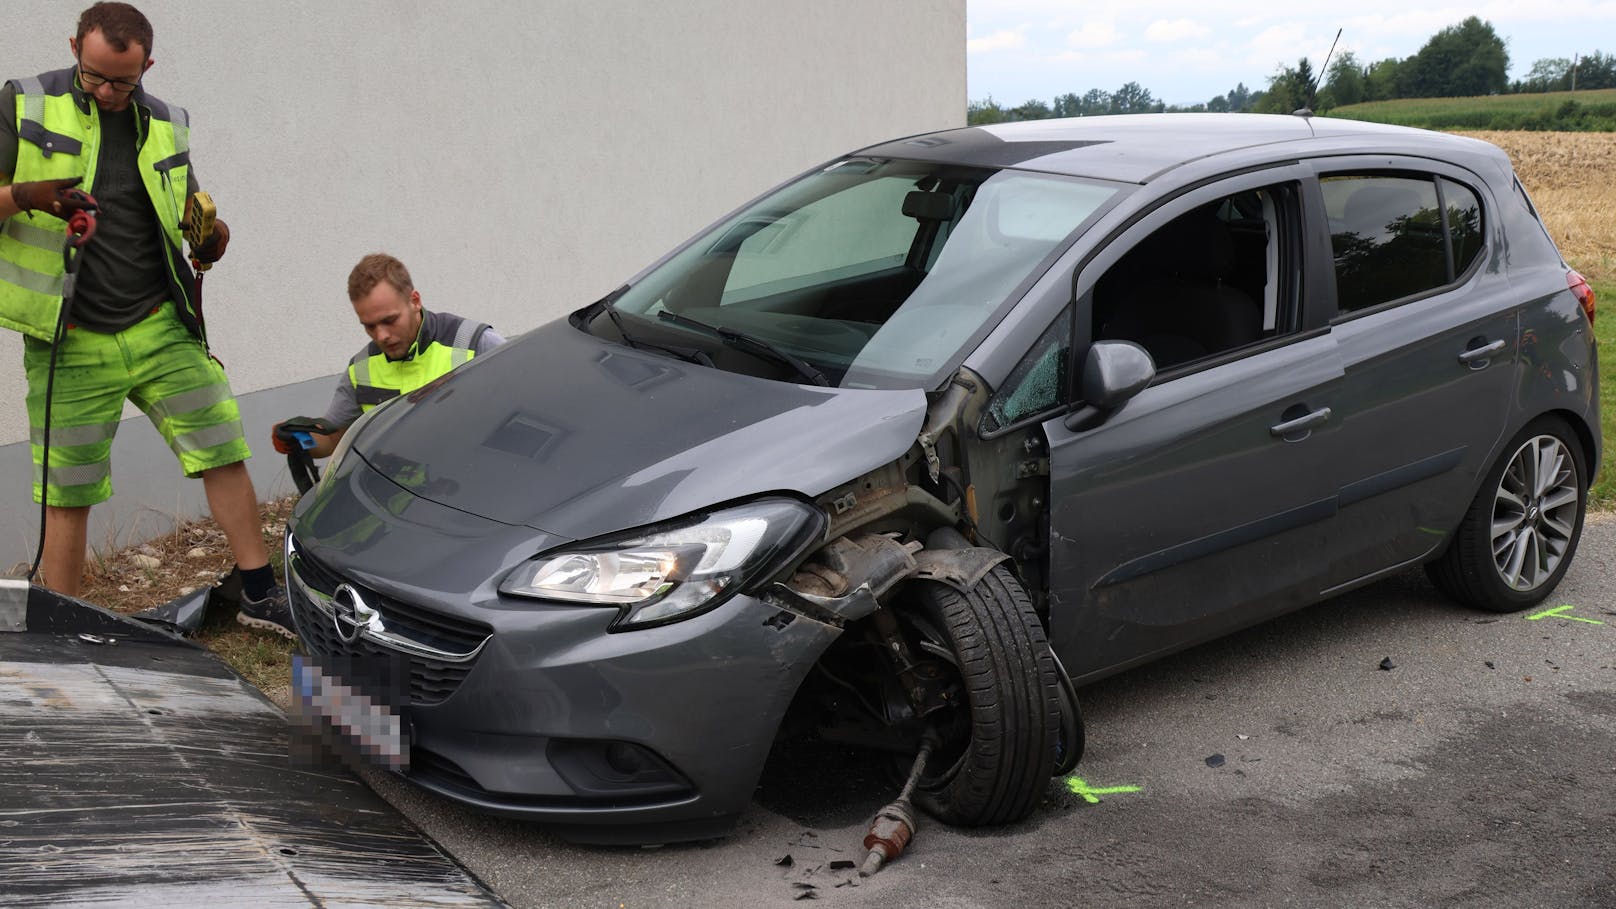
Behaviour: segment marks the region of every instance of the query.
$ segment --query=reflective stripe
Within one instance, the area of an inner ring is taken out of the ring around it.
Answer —
[[[166,420],[226,401],[232,397],[228,384],[221,383],[202,387],[178,394],[153,403],[151,413],[154,420]]]
[[[22,119],[43,123],[45,103],[45,91],[43,83],[38,76],[17,80],[20,89],[22,93],[23,109]]]
[[[6,220],[0,227],[0,231],[20,243],[48,252],[61,253],[66,241],[66,233],[39,227],[22,217],[13,217]]]
[[[50,470],[51,481],[49,485],[58,488],[88,485],[108,479],[110,475],[110,460],[104,460],[94,464],[63,466],[53,465]],[[44,471],[41,465],[35,464],[33,479],[35,484],[43,484]]]
[[[171,446],[177,453],[194,452],[226,444],[244,438],[242,423],[238,420],[234,420],[175,436]]]
[[[182,107],[170,106],[169,110],[170,116],[166,118],[172,123],[175,149],[177,154],[184,154],[188,153],[189,128],[187,111]]]
[[[58,297],[62,296],[63,278],[62,274],[48,275],[27,269],[0,258],[0,280],[48,297]]]
[[[478,330],[484,327],[481,323],[475,323],[468,319],[462,319],[457,330],[450,349],[450,359],[451,367],[457,367],[469,361],[473,354],[472,345]]]
[[[362,353],[352,364],[353,370],[352,381],[356,388],[370,385],[370,367],[369,358]]]
[[[53,448],[89,445],[112,440],[120,423],[115,421],[109,423],[53,427],[50,432],[50,441]],[[30,441],[36,446],[43,446],[45,442],[44,431],[41,427],[31,427]]]

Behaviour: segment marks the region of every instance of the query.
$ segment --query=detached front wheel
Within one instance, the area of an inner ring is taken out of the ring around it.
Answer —
[[[1513,612],[1541,602],[1562,579],[1575,552],[1583,524],[1588,483],[1580,442],[1564,421],[1550,417],[1534,422],[1513,439],[1485,480],[1446,553],[1427,567],[1428,576],[1448,595],[1468,605],[1495,612]]]
[[[945,823],[967,826],[1007,824],[1027,817],[1038,805],[1063,745],[1060,679],[1043,630],[1028,594],[1002,565],[965,592],[935,581],[920,581],[914,604],[901,619],[923,653],[953,665],[958,681],[945,695],[945,705],[928,719],[944,738],[916,789],[916,803]]]

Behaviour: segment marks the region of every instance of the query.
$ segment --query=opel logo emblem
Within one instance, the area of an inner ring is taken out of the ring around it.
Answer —
[[[338,586],[331,599],[333,623],[337,634],[344,643],[351,644],[356,643],[365,629],[381,630],[381,618],[379,613],[365,602],[359,591],[350,585],[345,583]]]

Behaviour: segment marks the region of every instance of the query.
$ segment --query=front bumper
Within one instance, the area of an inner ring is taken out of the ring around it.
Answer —
[[[642,844],[725,835],[748,804],[781,718],[807,671],[839,629],[741,595],[693,619],[655,628],[607,633],[614,610],[503,597],[494,587],[507,570],[536,552],[565,540],[467,515],[412,495],[351,456],[295,513],[287,537],[286,574],[295,620],[310,658],[334,665],[349,657],[402,656],[409,676],[402,712],[410,730],[409,779],[426,789],[485,811],[547,823],[572,840]],[[342,584],[345,619],[334,617],[333,597]],[[351,608],[355,593],[369,611],[356,623]]]

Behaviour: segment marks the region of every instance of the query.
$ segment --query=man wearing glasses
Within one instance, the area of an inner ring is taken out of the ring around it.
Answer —
[[[245,581],[240,622],[294,637],[284,591],[276,583],[258,521],[257,498],[244,463],[249,456],[237,405],[221,367],[209,355],[192,273],[182,249],[182,227],[196,182],[189,163],[189,128],[185,111],[148,95],[139,83],[152,64],[152,25],[133,5],[105,2],[86,9],[69,44],[76,66],[6,83],[0,91],[0,325],[24,333],[29,415],[35,463],[34,496],[47,505],[42,582],[63,593],[78,594],[83,571],[90,506],[111,497],[110,450],[126,398],[144,411],[176,454],[187,476],[202,478],[211,512],[226,535]],[[64,314],[64,226],[76,210],[98,208],[96,233],[77,255],[76,283],[68,283],[70,311]],[[199,262],[215,262],[225,251],[230,232],[221,220],[207,242],[189,252]],[[58,335],[49,430],[49,477],[40,467],[53,342]]]

